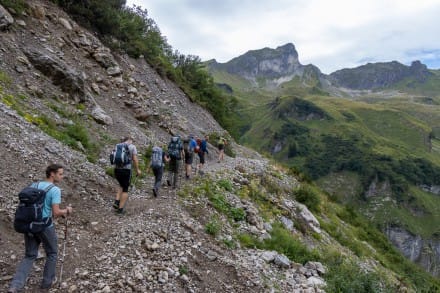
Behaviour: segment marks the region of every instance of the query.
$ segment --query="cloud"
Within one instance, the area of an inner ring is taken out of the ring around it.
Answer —
[[[244,0],[240,1],[226,0],[222,1],[198,0],[127,0],[128,5],[137,4],[147,9],[150,17],[154,19],[172,47],[185,54],[199,55],[203,61],[214,58],[221,62],[226,62],[248,51],[268,47],[275,48],[290,42],[294,43],[299,54],[300,61],[304,64],[312,63],[320,68],[326,74],[338,69],[363,65],[366,59],[372,62],[382,62],[395,60],[407,64],[416,59],[438,68],[438,54],[426,54],[421,52],[437,52],[440,48],[440,29],[438,18],[440,14],[440,0],[405,1],[401,0],[375,0],[365,1],[335,0],[331,1],[319,0]]]

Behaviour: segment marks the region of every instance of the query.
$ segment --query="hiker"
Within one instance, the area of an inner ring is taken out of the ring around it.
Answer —
[[[169,164],[169,172],[167,181],[167,185],[170,186],[172,185],[174,189],[177,187],[179,171],[180,163],[181,159],[184,158],[183,146],[181,140],[180,141],[180,136],[177,135],[172,137],[168,145],[168,155],[170,159]]]
[[[44,289],[50,289],[55,278],[58,247],[57,240],[57,236],[53,222],[51,220],[49,225],[40,232],[36,233],[24,233],[25,255],[18,267],[10,285],[8,292],[18,292],[23,289],[29,273],[33,266],[33,262],[37,257],[39,247],[42,242],[46,255],[46,260],[43,273],[43,278],[39,288]],[[66,216],[72,213],[72,207],[68,206],[65,210],[60,208],[61,200],[61,189],[54,184],[60,183],[63,178],[63,167],[58,164],[51,164],[46,169],[46,180],[33,183],[30,187],[47,190],[43,205],[43,218],[49,218],[62,216]]]
[[[115,166],[114,173],[119,185],[113,206],[117,213],[122,214],[124,213],[124,209],[128,198],[128,191],[130,184],[131,175],[132,171],[132,161],[135,167],[137,176],[141,176],[141,171],[139,165],[136,146],[132,142],[132,137],[124,137],[121,142],[115,146],[115,150],[113,151],[114,157],[114,162]],[[121,155],[119,150],[123,150]]]
[[[154,177],[155,175],[155,180],[153,188],[153,193],[154,197],[158,197],[162,179],[165,162],[169,162],[170,160],[169,156],[165,153],[161,147],[155,146],[152,150],[151,162],[150,165],[153,171]]]
[[[195,147],[196,149],[197,144],[193,136],[189,136],[188,138],[184,140],[183,145],[185,160],[185,171],[186,179],[189,179],[191,174]]]
[[[224,155],[225,147],[227,143],[226,139],[222,137],[220,137],[217,144],[218,146],[219,153],[218,162],[219,163],[224,160]]]
[[[207,147],[207,141],[209,140],[209,136],[207,135],[206,135],[203,140],[197,140],[197,143],[199,147],[197,153],[199,157],[199,163],[197,167],[198,172],[203,175],[203,173],[202,169],[204,165],[205,161],[205,153],[208,154],[209,154]]]

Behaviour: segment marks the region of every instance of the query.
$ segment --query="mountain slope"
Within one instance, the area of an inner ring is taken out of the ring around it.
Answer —
[[[241,142],[269,155],[286,165],[306,173],[337,200],[355,207],[371,219],[409,259],[420,264],[434,275],[439,275],[440,254],[436,252],[439,244],[437,226],[428,224],[440,222],[440,216],[435,207],[439,204],[440,168],[438,131],[440,124],[440,110],[437,89],[440,85],[437,71],[429,70],[418,61],[407,67],[397,62],[369,64],[352,69],[343,69],[326,76],[316,76],[315,83],[304,83],[298,76],[272,89],[260,87],[252,90],[235,82],[231,74],[228,78],[229,84],[243,106],[241,111],[247,115],[248,130],[242,133]],[[228,83],[222,78],[224,71],[213,71],[214,80]],[[410,253],[409,247],[418,247]],[[244,77],[235,75],[238,81]],[[287,72],[284,77],[291,78]],[[263,74],[260,79],[266,78]]]
[[[79,26],[50,1],[29,1],[24,14],[13,15],[14,22],[1,32],[0,95],[0,145],[6,155],[2,157],[5,167],[0,169],[0,244],[3,249],[0,255],[0,289],[5,292],[23,250],[22,237],[13,231],[12,222],[17,192],[31,181],[40,179],[44,168],[50,162],[58,162],[66,166],[66,178],[61,184],[64,196],[63,204],[73,204],[74,213],[69,221],[63,279],[52,292],[124,292],[128,291],[203,292],[282,292],[303,291],[316,292],[361,291],[365,288],[379,288],[387,292],[438,289],[440,284],[406,260],[375,230],[356,213],[330,200],[321,190],[282,167],[270,162],[251,150],[237,144],[231,139],[227,148],[236,156],[217,164],[217,149],[210,144],[205,176],[198,175],[182,183],[179,190],[162,189],[160,198],[152,198],[152,174],[148,173],[134,180],[125,217],[112,214],[111,205],[116,184],[108,162],[108,153],[123,135],[132,135],[140,153],[142,171],[147,173],[151,146],[168,142],[170,134],[197,135],[209,134],[213,137],[227,134],[207,111],[195,104],[174,84],[160,75],[141,58],[133,59],[108,50],[94,34]],[[331,116],[300,100],[292,102],[299,109],[308,110],[291,113],[281,103],[279,114],[289,119],[309,117],[309,109],[315,118]],[[27,283],[26,291],[37,290],[42,264],[40,258]],[[63,243],[63,220],[59,219],[56,225],[59,236],[59,252]]]

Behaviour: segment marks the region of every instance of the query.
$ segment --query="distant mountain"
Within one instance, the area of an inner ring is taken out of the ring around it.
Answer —
[[[338,201],[348,204],[369,217],[407,258],[421,266],[435,276],[440,276],[440,232],[437,225],[431,223],[439,223],[440,188],[440,70],[430,70],[419,61],[415,61],[409,66],[396,62],[370,63],[351,69],[342,69],[325,76],[315,65],[301,65],[294,45],[290,43],[275,49],[252,50],[221,65],[214,60],[206,63],[220,89],[237,98],[237,108],[244,124],[239,138],[241,142],[271,156],[277,160],[304,173]]]
[[[306,79],[318,77],[324,77],[319,68],[313,65],[302,65],[299,61],[297,52],[293,43],[288,43],[275,49],[267,48],[249,51],[244,54],[225,63],[218,63],[214,60],[208,61],[207,65],[210,71],[222,71],[232,75],[238,76],[250,82],[255,86],[268,87],[276,87],[283,83],[291,80],[295,77]]]
[[[408,78],[421,83],[425,82],[432,74],[425,65],[419,61],[415,61],[409,66],[404,65],[396,61],[391,62],[377,63],[370,63],[351,69],[342,69],[329,74],[328,79],[336,86],[352,89],[372,89],[389,87]]]
[[[292,43],[288,43],[275,49],[265,48],[257,50],[251,50],[225,63],[219,63],[214,59],[206,62],[208,69],[214,76],[219,72],[236,78],[238,77],[245,80],[255,87],[270,89],[274,89],[282,87],[282,85],[295,79],[299,79],[303,85],[312,87],[317,85],[332,92],[336,88],[346,88],[354,90],[368,90],[386,88],[393,86],[406,80],[420,84],[426,82],[433,74],[427,67],[419,61],[414,61],[409,67],[396,61],[388,62],[369,63],[355,68],[338,70],[328,75],[321,73],[320,69],[313,64],[303,65],[299,62],[298,53]],[[217,77],[224,84],[225,80]]]

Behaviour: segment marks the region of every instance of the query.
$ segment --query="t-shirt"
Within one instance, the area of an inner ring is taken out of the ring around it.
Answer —
[[[54,185],[46,194],[42,214],[43,218],[50,217],[52,217],[52,205],[55,204],[61,204],[61,192],[60,188]],[[37,187],[40,189],[46,189],[49,185],[53,184],[53,183],[46,181],[40,181],[42,182],[35,183],[34,182],[33,187]]]
[[[131,171],[132,167],[131,163],[132,161],[133,155],[137,155],[137,150],[135,145],[134,144],[130,144],[128,145],[130,156],[130,163],[124,166],[123,169],[130,169]]]
[[[196,140],[192,138],[189,143],[190,143],[189,148],[190,146],[190,149],[194,151],[195,147],[196,149],[197,144]]]
[[[201,143],[200,148],[201,146],[201,151],[204,152],[209,153],[207,147],[207,142],[206,140],[202,140]]]

